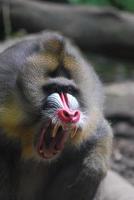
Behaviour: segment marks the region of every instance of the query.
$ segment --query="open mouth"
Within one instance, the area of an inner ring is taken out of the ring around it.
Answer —
[[[53,157],[57,154],[61,152],[64,148],[64,146],[66,142],[69,135],[69,133],[71,133],[70,136],[72,138],[76,135],[77,131],[77,130],[76,126],[69,128],[71,127],[64,126],[59,123],[54,124],[50,121],[47,126],[42,127],[40,134],[39,140],[37,146],[37,151],[40,156],[44,159],[49,159]]]

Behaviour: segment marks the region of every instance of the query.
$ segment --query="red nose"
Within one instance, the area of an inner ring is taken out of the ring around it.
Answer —
[[[74,123],[78,122],[80,118],[80,111],[77,110],[73,111],[66,109],[68,110],[64,109],[60,109],[58,112],[58,115],[61,121],[62,121],[66,123],[70,123],[68,122]]]

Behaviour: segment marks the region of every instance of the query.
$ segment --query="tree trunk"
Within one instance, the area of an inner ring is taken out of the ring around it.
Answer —
[[[40,31],[44,29],[48,29],[60,31],[67,36],[73,39],[83,50],[87,50],[93,52],[114,57],[128,59],[134,59],[134,17],[133,15],[110,8],[101,8],[86,6],[75,6],[69,5],[57,4],[38,2],[27,1],[11,0],[0,0],[0,29],[2,34],[6,26],[6,22],[5,18],[7,18],[8,24],[11,24],[12,31],[16,31],[20,29],[24,29],[31,33]],[[8,12],[4,11],[7,10]]]

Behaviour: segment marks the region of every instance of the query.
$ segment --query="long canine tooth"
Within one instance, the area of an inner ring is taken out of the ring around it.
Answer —
[[[71,138],[75,138],[74,137],[76,134],[78,129],[79,128],[75,127],[72,132],[71,134]]]
[[[56,138],[55,137],[59,128],[59,126],[58,122],[57,122],[53,129],[52,134],[52,138]]]

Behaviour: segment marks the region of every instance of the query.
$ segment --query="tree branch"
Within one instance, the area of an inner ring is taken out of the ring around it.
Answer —
[[[12,31],[16,31],[20,29],[25,29],[31,33],[40,31],[44,29],[58,30],[67,36],[73,39],[82,49],[101,54],[119,58],[134,59],[134,17],[133,15],[110,8],[101,8],[86,6],[76,6],[55,4],[38,2],[27,1],[11,0],[0,0],[0,26],[1,34],[4,30],[2,8],[5,4],[9,4],[11,21]]]

